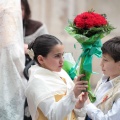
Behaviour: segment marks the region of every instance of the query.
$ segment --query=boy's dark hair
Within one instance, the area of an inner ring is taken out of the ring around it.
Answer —
[[[44,35],[39,36],[34,40],[36,41],[34,41],[30,44],[28,45],[28,49],[32,49],[34,52],[34,60],[38,63],[37,59],[38,55],[42,55],[43,57],[47,57],[48,54],[52,49],[55,45],[60,44],[62,45],[62,43],[59,39],[54,36],[47,34],[42,34]]]
[[[24,21],[26,21],[30,18],[31,14],[31,12],[28,1],[26,0],[21,0],[21,4],[24,6],[25,12]]]
[[[116,62],[120,61],[120,36],[117,36],[109,40],[104,43],[101,49],[102,49],[102,53],[105,54],[109,54],[114,60]]]

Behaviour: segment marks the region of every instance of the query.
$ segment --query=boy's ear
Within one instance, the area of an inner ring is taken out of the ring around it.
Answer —
[[[42,55],[38,55],[37,59],[41,66],[43,63],[43,61],[44,59]]]

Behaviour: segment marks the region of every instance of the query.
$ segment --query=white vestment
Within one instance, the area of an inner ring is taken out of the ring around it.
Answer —
[[[24,112],[24,102],[25,98],[24,93],[25,83],[26,81],[23,76],[24,63],[25,59],[24,57],[23,36],[22,19],[21,6],[20,0],[0,0],[0,120],[23,120]]]

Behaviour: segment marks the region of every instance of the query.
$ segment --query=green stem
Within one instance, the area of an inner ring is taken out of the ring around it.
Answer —
[[[87,80],[88,82],[88,88],[87,89],[89,98],[91,102],[95,102],[96,98],[94,94],[92,92],[90,82],[91,73],[86,71],[83,69],[83,65],[85,57],[82,57],[81,60],[80,67],[79,74],[84,74],[85,76],[80,79],[83,80]]]

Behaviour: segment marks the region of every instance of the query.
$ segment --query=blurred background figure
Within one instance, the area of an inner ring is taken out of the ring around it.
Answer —
[[[27,81],[24,79],[23,72],[25,60],[24,53],[23,33],[22,20],[20,0],[0,0],[0,120],[23,120],[24,112],[24,106],[25,98],[24,93],[25,85]]]
[[[29,56],[26,51],[28,47],[28,44],[32,42],[39,36],[43,34],[48,34],[48,31],[46,26],[43,22],[31,19],[31,12],[29,4],[27,0],[21,0],[22,17],[23,23],[23,28],[24,42],[25,58],[26,59],[25,62],[25,66],[26,66],[23,73],[24,73],[25,76],[28,81],[29,79],[28,70],[31,66],[32,65],[36,64],[35,63]],[[28,109],[27,100],[25,102],[25,113],[24,120],[31,120],[31,117]],[[38,10],[37,12],[39,12]]]
[[[25,54],[26,52],[27,47],[28,49],[28,44],[34,40],[37,39],[35,38],[43,34],[47,34],[48,32],[48,31],[45,24],[39,21],[33,20],[29,17],[31,17],[31,12],[28,1],[26,0],[21,0],[22,17],[23,21],[23,26],[24,40]],[[26,53],[26,61],[25,65],[27,65],[31,60]],[[38,10],[37,12],[39,12]]]

